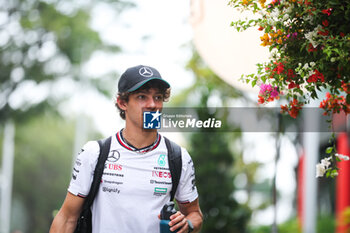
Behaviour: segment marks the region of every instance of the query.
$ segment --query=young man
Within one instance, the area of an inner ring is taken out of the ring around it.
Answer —
[[[118,95],[115,103],[120,112],[120,116],[125,120],[125,128],[113,135],[109,155],[106,162],[99,190],[92,206],[92,233],[159,233],[159,214],[162,208],[170,199],[170,194],[172,183],[167,157],[168,152],[163,137],[154,129],[143,129],[143,111],[162,111],[163,101],[167,100],[170,95],[170,85],[161,76],[157,70],[151,67],[142,65],[128,68],[122,75],[118,84]],[[75,228],[77,219],[80,214],[84,200],[90,189],[94,171],[99,153],[98,142],[94,141],[86,144],[78,155],[66,198],[60,210],[56,216],[51,226],[50,233],[58,233],[73,232]],[[202,224],[202,214],[199,206],[197,189],[194,183],[194,166],[190,156],[185,149],[181,147],[182,155],[182,167],[181,176],[175,197],[180,211],[171,216],[170,227],[171,232],[176,230],[180,233],[199,232]]]

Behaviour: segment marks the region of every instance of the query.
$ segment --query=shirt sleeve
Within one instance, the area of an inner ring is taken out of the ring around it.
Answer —
[[[99,147],[97,141],[91,141],[86,143],[78,154],[74,165],[72,173],[72,177],[68,189],[69,192],[77,196],[85,197],[88,195],[93,178],[94,171],[97,161],[99,153]]]
[[[186,149],[182,148],[182,169],[180,181],[175,195],[175,199],[181,203],[185,203],[192,202],[196,199],[198,198],[198,192],[196,187],[195,178],[195,170],[193,162],[189,154]]]

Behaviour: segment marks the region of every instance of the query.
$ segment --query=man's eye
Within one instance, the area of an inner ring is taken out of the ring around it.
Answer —
[[[143,95],[138,95],[137,98],[140,99],[145,99],[145,96]]]
[[[161,96],[156,96],[155,99],[158,100],[162,100],[164,98]]]

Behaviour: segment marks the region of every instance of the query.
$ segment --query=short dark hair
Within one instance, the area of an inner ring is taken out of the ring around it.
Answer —
[[[171,92],[171,88],[168,88],[162,83],[157,80],[151,80],[136,90],[131,92],[127,92],[117,93],[116,99],[119,98],[120,99],[123,101],[128,102],[130,94],[138,93],[144,90],[147,90],[153,88],[158,89],[163,96],[163,102],[167,102],[169,100]],[[121,118],[125,120],[125,111],[120,108],[116,100],[115,103],[115,105],[119,111],[119,114]]]

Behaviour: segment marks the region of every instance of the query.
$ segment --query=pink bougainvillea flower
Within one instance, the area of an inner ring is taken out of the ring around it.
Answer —
[[[271,4],[273,5],[280,4],[280,0],[272,0]]]
[[[275,100],[275,99],[279,99],[280,92],[279,92],[277,87],[273,87],[269,84],[261,84],[260,87],[260,89],[258,97],[258,103],[261,104],[265,103],[266,102],[271,102]]]
[[[278,87],[273,88],[270,84],[263,84],[260,86],[260,90],[259,94],[268,94],[272,92],[273,90],[277,88]]]
[[[270,95],[272,95],[270,96],[274,98],[278,97],[279,93],[277,90],[277,87],[275,87],[276,88],[272,91],[271,91]]]

